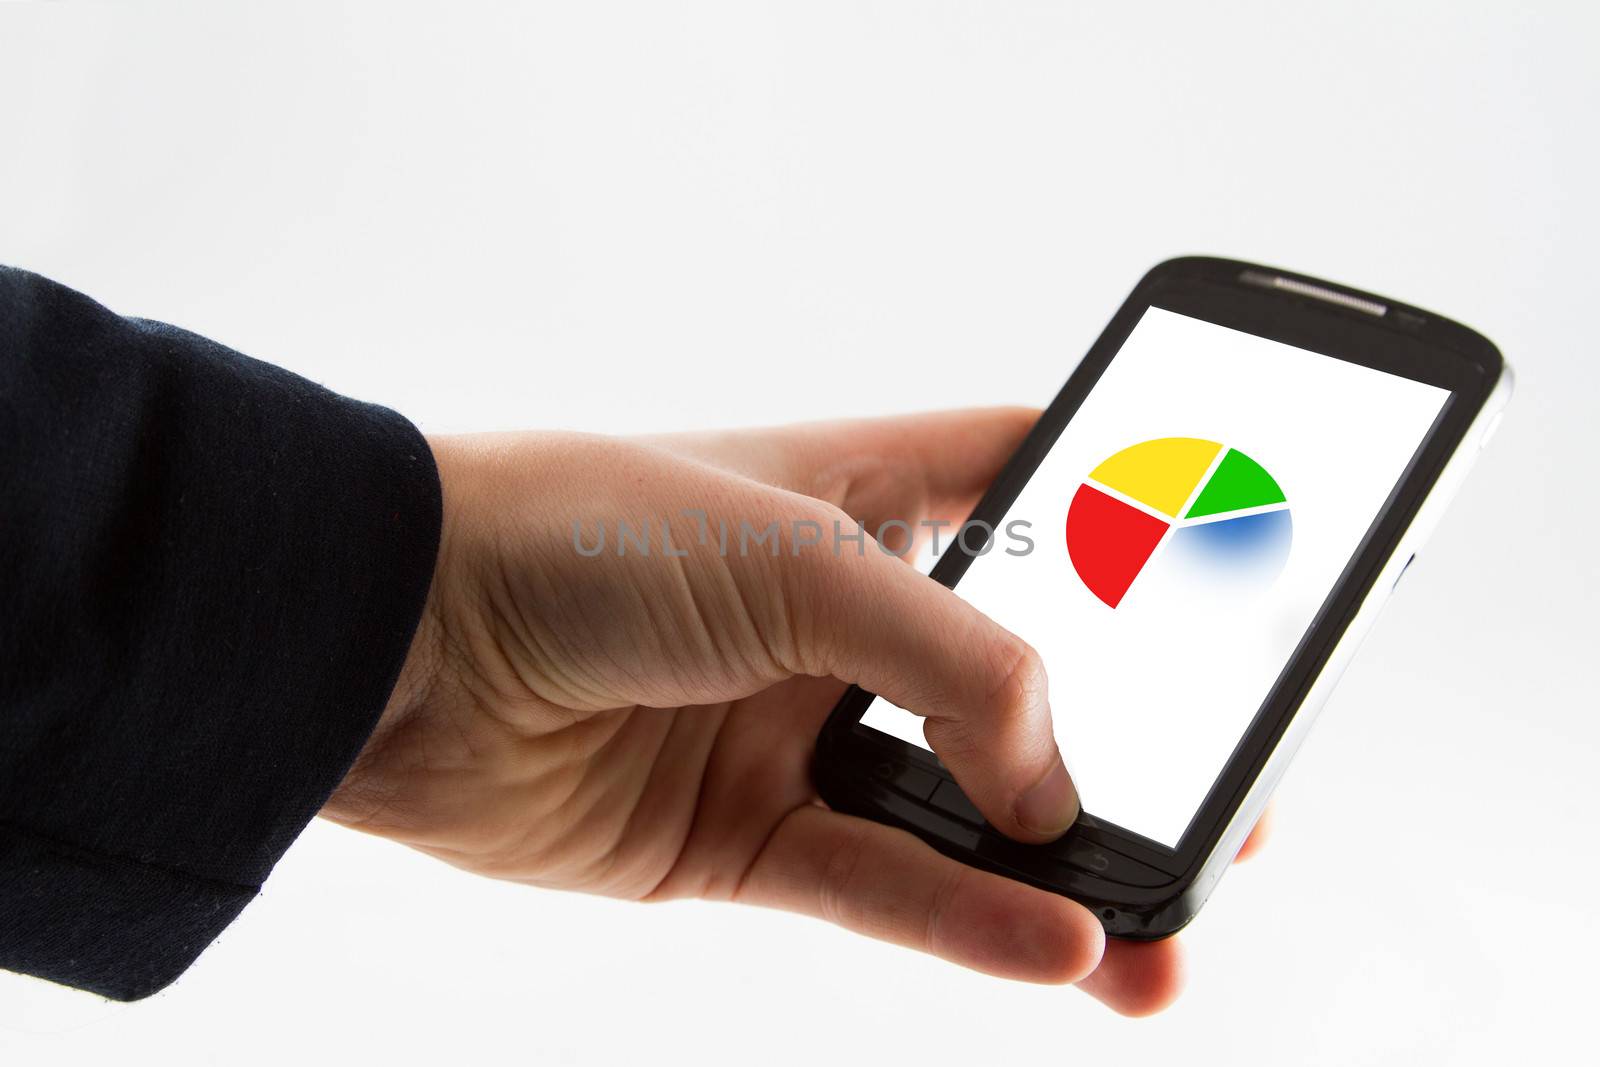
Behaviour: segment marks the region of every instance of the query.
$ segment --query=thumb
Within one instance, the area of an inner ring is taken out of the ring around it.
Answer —
[[[1051,841],[1069,828],[1080,812],[1078,797],[1054,739],[1044,665],[1035,650],[941,585],[881,551],[869,540],[862,555],[818,553],[789,559],[783,573],[794,624],[795,651],[805,673],[830,675],[853,682],[926,719],[924,736],[992,826],[1023,842]]]
[[[966,511],[990,483],[1040,416],[1036,408],[994,407],[864,419],[806,423],[774,429],[718,431],[666,435],[645,439],[675,454],[840,507],[874,533],[887,521]]]

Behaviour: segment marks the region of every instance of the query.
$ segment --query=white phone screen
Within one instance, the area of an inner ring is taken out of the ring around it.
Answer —
[[[1087,812],[1170,847],[1178,841],[1449,397],[1448,390],[1164,310],[1150,307],[999,525],[986,554],[974,560],[955,591],[1039,650],[1048,669],[1055,732]],[[925,748],[920,719],[878,698],[862,723]]]

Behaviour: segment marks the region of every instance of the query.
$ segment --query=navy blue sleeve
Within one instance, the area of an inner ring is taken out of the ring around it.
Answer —
[[[0,267],[0,966],[125,1000],[143,997],[174,981],[254,896],[278,859],[324,803],[359,753],[396,681],[431,583],[441,523],[441,487],[427,443],[407,420],[386,409],[354,401],[180,329],[114,314],[81,294],[27,272]]]

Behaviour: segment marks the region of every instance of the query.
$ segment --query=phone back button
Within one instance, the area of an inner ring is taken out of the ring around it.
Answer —
[[[1063,857],[1067,864],[1076,869],[1106,880],[1132,886],[1147,887],[1160,886],[1172,881],[1172,876],[1079,837],[1073,837],[1066,842]]]
[[[1112,853],[1080,839],[1067,842],[1064,858],[1071,864],[1093,873],[1104,874],[1112,865]]]
[[[953,781],[941,781],[930,797],[930,803],[936,808],[970,823],[980,824],[985,821],[982,814]]]

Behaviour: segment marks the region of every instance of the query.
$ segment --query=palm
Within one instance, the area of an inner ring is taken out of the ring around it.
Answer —
[[[324,814],[411,845],[478,874],[638,900],[698,896],[797,910],[993,973],[1039,981],[1075,981],[1123,1012],[1154,1011],[1177,993],[1176,943],[1105,945],[1094,916],[1067,900],[957,864],[901,831],[825,810],[811,785],[809,767],[816,733],[845,687],[830,672],[859,679],[879,661],[866,655],[840,669],[808,659],[820,628],[849,621],[866,640],[890,630],[859,627],[881,584],[937,599],[924,606],[952,625],[967,625],[944,607],[957,602],[893,563],[878,563],[847,601],[804,603],[818,564],[783,557],[725,563],[707,552],[674,561],[612,555],[576,562],[567,530],[577,516],[675,515],[706,500],[736,513],[850,516],[872,531],[887,519],[961,518],[1032,421],[1029,412],[1001,410],[796,430],[659,439],[642,446],[569,438],[495,438],[433,443],[447,491],[446,535],[429,608],[384,721]],[[1025,745],[985,732],[988,757],[951,766],[957,774],[1027,771]],[[947,653],[900,657],[914,674],[962,658],[957,629],[934,628]],[[975,683],[943,673],[935,692],[989,695],[998,658],[982,665]]]
[[[835,680],[797,677],[740,700],[675,708],[629,707],[588,714],[559,709],[572,724],[528,740],[519,761],[554,769],[541,780],[528,779],[524,791],[534,802],[519,809],[513,823],[481,837],[504,847],[426,849],[457,865],[499,877],[543,886],[634,899],[732,896],[778,825],[792,812],[817,800],[808,772],[812,744],[825,716],[845,687]]]
[[[655,898],[694,896],[724,899],[734,896],[762,850],[784,819],[798,809],[818,801],[808,773],[813,743],[820,725],[845,686],[831,679],[794,678],[755,695],[723,706],[687,708],[679,716],[686,720],[698,720],[695,730],[715,730],[702,771],[675,794],[688,813],[685,832],[668,858],[669,866],[648,895]]]

